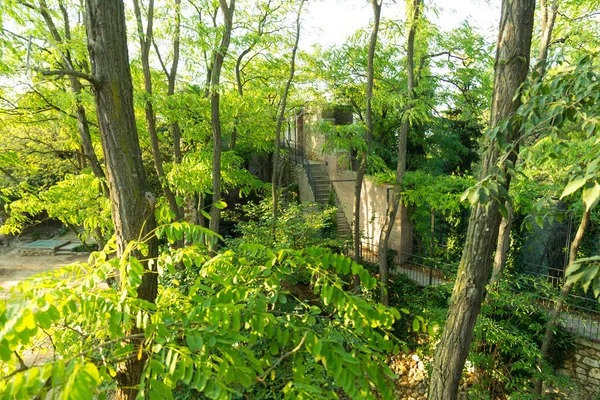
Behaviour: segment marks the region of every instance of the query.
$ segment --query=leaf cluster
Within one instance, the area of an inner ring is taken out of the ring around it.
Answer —
[[[239,398],[265,386],[275,385],[285,398],[338,398],[338,390],[355,399],[393,398],[393,375],[385,363],[385,354],[397,348],[389,332],[400,315],[397,310],[373,303],[344,290],[345,280],[356,274],[365,288],[373,290],[378,282],[365,269],[348,258],[320,248],[272,251],[263,246],[250,244],[210,257],[204,244],[198,241],[189,247],[163,253],[151,263],[153,273],[164,274],[181,264],[194,275],[194,282],[187,295],[172,288],[161,288],[155,305],[137,299],[135,293],[144,272],[143,264],[132,253],[145,254],[145,244],[129,243],[123,257],[108,259],[105,253],[96,253],[88,263],[75,265],[20,283],[9,301],[0,304],[0,359],[4,377],[0,382],[0,389],[12,399],[47,393],[51,388],[55,395],[91,397],[93,393],[106,397],[106,388],[117,374],[120,361],[135,357],[146,360],[139,394],[155,398],[172,398],[175,389],[181,385],[212,399]],[[27,366],[19,364],[21,353],[47,334],[52,339],[54,356],[43,365]],[[311,301],[301,300],[283,286],[289,276],[298,269],[305,269],[310,275]],[[161,235],[173,243],[182,235],[204,241],[212,234],[205,229],[181,223],[161,228]],[[101,282],[115,270],[121,270],[121,288],[102,288]],[[281,374],[286,381],[277,380]]]

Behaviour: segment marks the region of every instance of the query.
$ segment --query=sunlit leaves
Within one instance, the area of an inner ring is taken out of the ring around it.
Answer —
[[[89,173],[84,173],[77,175],[66,175],[63,180],[45,190],[35,193],[29,190],[23,191],[21,199],[12,202],[9,207],[10,216],[2,228],[6,232],[14,233],[19,232],[29,223],[34,222],[36,216],[45,211],[50,218],[54,218],[68,225],[78,227],[83,225],[88,235],[92,235],[96,230],[106,237],[112,233],[112,227],[110,203],[102,193],[102,181]]]
[[[581,258],[568,266],[565,272],[566,279],[566,283],[573,283],[580,281],[585,292],[591,287],[595,297],[600,297],[600,277],[598,273],[600,272],[600,256],[595,256],[593,257]]]
[[[137,299],[135,290],[143,273],[147,273],[139,260],[132,255],[143,253],[142,243],[130,242],[122,259],[108,259],[102,252],[94,255],[95,266],[76,265],[19,285],[16,290],[23,300],[10,308],[0,307],[0,330],[1,356],[9,373],[14,372],[10,379],[0,382],[0,387],[13,395],[20,393],[38,394],[52,373],[49,387],[74,398],[89,398],[114,378],[119,359],[148,354],[141,390],[151,397],[170,398],[180,384],[215,399],[244,395],[268,383],[285,391],[287,398],[301,398],[304,393],[316,392],[323,398],[335,398],[338,387],[353,399],[374,398],[377,391],[389,399],[393,394],[392,374],[384,362],[384,354],[392,350],[395,344],[389,332],[400,315],[398,311],[368,301],[343,289],[351,275],[358,275],[364,288],[373,289],[377,282],[365,269],[348,258],[320,248],[272,251],[263,246],[247,244],[209,259],[202,243],[215,235],[202,228],[177,222],[161,227],[161,237],[174,241],[183,236],[200,242],[162,254],[155,263],[161,276],[182,267],[195,274],[188,292],[165,288],[161,289],[155,305]],[[35,335],[53,334],[55,354],[65,357],[60,361],[49,361],[40,369],[20,371],[13,351],[19,352],[32,345]],[[282,286],[299,269],[309,277],[313,294],[303,301]],[[101,279],[115,268],[121,269],[121,289],[100,289]],[[133,326],[142,330],[143,340],[134,346],[126,339]],[[101,364],[94,362],[99,355]]]
[[[190,152],[184,158],[181,164],[175,165],[172,170],[168,175],[168,180],[178,193],[182,195],[190,195],[196,193],[204,194],[211,193],[212,189],[211,176],[212,164],[212,153],[208,151],[201,152]],[[265,184],[253,175],[247,169],[241,168],[244,160],[231,151],[222,152],[222,167],[221,174],[222,190],[228,191],[234,188],[240,189],[240,195],[247,195],[253,191],[260,191],[266,188]]]

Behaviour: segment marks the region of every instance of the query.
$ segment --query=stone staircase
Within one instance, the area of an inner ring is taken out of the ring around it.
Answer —
[[[330,192],[332,186],[327,169],[326,164],[308,164],[307,172],[308,178],[314,193],[316,203],[326,206],[328,203]],[[344,238],[351,236],[351,228],[347,221],[341,205],[334,190],[335,200],[335,204],[337,208],[336,215],[337,228],[339,237]]]

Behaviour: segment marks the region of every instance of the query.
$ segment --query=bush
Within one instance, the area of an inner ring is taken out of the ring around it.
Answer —
[[[517,394],[528,395],[531,389],[531,382],[538,377],[536,363],[540,355],[540,349],[546,325],[548,321],[548,313],[539,302],[539,293],[532,291],[528,285],[526,290],[515,290],[515,283],[522,283],[518,277],[511,280],[505,279],[497,290],[488,292],[488,300],[483,306],[475,329],[474,338],[469,359],[475,366],[477,382],[475,389],[488,393],[491,398]],[[574,348],[574,336],[559,328],[554,337],[550,354],[552,354],[551,364],[554,369],[560,367],[565,358]],[[552,371],[543,371],[547,380],[556,380]]]
[[[394,398],[393,374],[385,362],[387,354],[399,348],[391,333],[392,326],[400,317],[399,312],[343,290],[345,280],[357,274],[365,290],[373,290],[378,282],[366,270],[348,258],[321,248],[271,250],[262,245],[244,244],[211,257],[203,243],[215,239],[213,233],[202,227],[177,222],[157,229],[157,235],[172,244],[182,237],[193,238],[196,244],[180,249],[167,248],[153,264],[157,274],[164,275],[183,267],[188,273],[191,284],[188,291],[180,291],[176,285],[160,287],[155,304],[137,299],[137,289],[144,271],[142,264],[129,253],[120,258],[109,259],[105,253],[94,253],[94,265],[79,264],[18,284],[19,298],[0,303],[0,369],[6,378],[0,381],[0,390],[8,398],[44,397],[50,389],[58,397],[69,395],[84,399],[109,393],[122,360],[145,355],[146,359],[140,396],[150,393],[152,398],[170,398],[175,391],[182,398],[243,398],[279,394],[279,398],[339,398],[341,394],[353,399]],[[55,357],[44,364],[22,369],[19,356],[47,334],[52,337]],[[282,286],[296,271],[303,271],[309,278],[312,296],[307,302]],[[121,288],[106,288],[100,286],[116,267],[121,270]],[[127,250],[144,252],[145,244],[131,242]],[[133,343],[127,340],[135,328],[144,339]]]
[[[315,246],[334,248],[340,248],[343,244],[339,241],[328,237],[323,232],[328,228],[332,218],[335,218],[336,208],[321,209],[318,205],[307,203],[298,204],[294,203],[286,204],[280,204],[280,211],[277,221],[273,225],[272,212],[272,203],[270,199],[265,199],[258,204],[250,203],[241,206],[238,212],[228,214],[228,218],[237,223],[236,230],[240,236],[235,238],[230,238],[226,240],[227,247],[235,248],[245,243],[254,243],[263,245],[271,249],[300,249]]]

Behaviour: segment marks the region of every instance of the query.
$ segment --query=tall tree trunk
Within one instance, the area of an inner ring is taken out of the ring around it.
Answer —
[[[76,112],[78,131],[84,153],[88,160],[94,176],[101,179],[105,178],[104,172],[99,162],[94,149],[89,127],[89,122],[87,118],[85,109],[82,104],[80,99],[83,86],[77,77],[70,75],[68,76],[71,90],[75,96],[76,106]],[[40,13],[56,45],[60,46],[71,40],[71,34],[68,14],[62,5],[64,24],[64,38],[59,32],[51,15],[47,4],[45,0],[39,0],[39,7]],[[62,60],[67,68],[74,70],[74,63],[69,49],[59,50]],[[104,195],[108,195],[107,190]]]
[[[160,152],[160,145],[157,133],[156,123],[156,119],[151,98],[153,93],[153,88],[149,58],[150,50],[152,44],[153,26],[154,0],[149,0],[148,7],[146,32],[144,33],[143,24],[139,0],[134,0],[133,3],[137,26],[138,35],[141,51],[141,60],[143,72],[146,95],[145,108],[145,117],[148,128],[154,165],[159,180],[163,191],[171,209],[178,219],[182,218],[182,214],[181,207],[178,206],[174,193],[168,185],[162,159]]]
[[[173,58],[170,72],[167,77],[168,79],[168,85],[167,96],[173,96],[175,92],[175,86],[178,68],[180,49],[181,14],[181,0],[175,0],[176,11],[175,22],[175,31],[173,39]],[[171,122],[171,128],[173,139],[174,160],[176,164],[180,164],[182,159],[181,146],[181,131],[178,121]]]
[[[148,246],[148,252],[144,259],[153,259],[157,257],[158,251],[157,241],[153,234],[156,224],[154,217],[155,200],[149,186],[143,166],[136,126],[133,103],[133,91],[128,56],[125,15],[123,0],[86,0],[86,26],[89,50],[93,74],[99,83],[94,86],[96,106],[107,173],[117,245],[117,255],[122,256],[129,241],[145,239]],[[142,358],[134,357],[124,362],[119,368],[117,379],[117,399],[135,399],[146,359],[142,351]],[[157,275],[148,271],[145,263],[146,272],[137,291],[137,297],[150,302],[154,302],[157,294]],[[142,345],[142,342],[133,342],[134,348]]]
[[[459,385],[465,361],[468,354],[477,317],[479,313],[486,283],[492,266],[492,253],[495,247],[500,220],[497,201],[491,200],[489,204],[477,204],[472,207],[466,240],[453,292],[442,338],[436,349],[432,371],[428,398],[436,400],[451,400],[457,398]],[[535,0],[503,0],[502,11],[496,57],[491,117],[491,127],[495,127],[514,114],[520,105],[520,96],[514,96],[527,77],[535,6]],[[495,140],[488,140],[486,153],[482,161],[480,179],[500,173],[497,166],[499,153]],[[516,129],[510,126],[507,131],[499,134],[505,134],[509,143],[513,141]]]
[[[554,25],[558,11],[558,0],[552,0],[552,5],[548,8],[548,0],[541,0],[541,5],[540,5],[542,16],[542,32],[541,43],[536,67],[538,74],[538,80],[540,80],[544,77],[547,67],[548,62],[547,62],[550,44],[552,36]]]
[[[224,16],[224,32],[219,47],[214,53],[214,57],[210,85],[211,117],[213,136],[212,182],[212,187],[213,203],[210,214],[211,218],[209,225],[211,230],[219,234],[221,209],[214,205],[222,199],[221,188],[221,165],[222,137],[220,115],[220,98],[219,87],[221,71],[224,59],[229,47],[231,37],[235,0],[231,0],[229,7],[226,1],[227,0],[219,0]],[[216,242],[213,242],[211,251],[215,251]]]
[[[554,24],[558,10],[558,0],[553,0],[551,8],[548,8],[547,0],[542,0],[540,5],[542,17],[541,26],[542,33],[541,44],[538,54],[538,58],[536,66],[536,70],[538,74],[536,81],[540,81],[544,78],[547,67],[547,60]],[[500,226],[494,265],[490,284],[496,285],[501,278],[506,262],[510,239],[510,232],[514,217],[514,213],[509,200],[506,205],[508,212],[506,217],[503,217]],[[515,166],[518,158],[518,146],[516,146],[511,157]]]
[[[407,143],[409,127],[409,117],[405,115],[403,119],[398,138],[398,160],[395,181],[395,185],[384,223],[380,234],[378,254],[382,296],[382,304],[389,305],[389,297],[387,292],[389,271],[387,256],[389,241],[394,225],[401,199],[401,192],[406,169],[407,147]],[[421,0],[413,0],[410,19],[407,43],[407,93],[408,105],[404,111],[408,111],[413,107],[411,103],[414,97],[415,78],[414,77],[414,45],[417,27],[420,15]]]
[[[374,18],[369,43],[367,65],[366,109],[365,110],[366,135],[365,139],[366,143],[366,148],[362,153],[355,183],[354,204],[354,230],[353,234],[354,254],[354,260],[359,262],[361,251],[361,235],[360,224],[361,202],[362,185],[364,180],[369,154],[371,150],[373,130],[372,107],[372,103],[374,80],[374,59],[378,36],[382,3],[375,0],[371,0]]]
[[[575,283],[565,283],[562,288],[560,293],[559,298],[549,316],[549,320],[546,327],[541,349],[541,353],[537,363],[538,370],[541,371],[548,356],[554,333],[558,320],[566,299]],[[575,237],[570,247],[569,256],[569,264],[574,263],[577,259],[577,253],[590,220],[591,210],[586,207]],[[542,391],[543,381],[541,378],[536,380],[534,387],[534,393],[540,396]]]
[[[298,45],[300,37],[300,21],[302,10],[305,0],[301,0],[298,10],[296,20],[296,29],[294,43],[292,51],[289,77],[286,83],[283,94],[276,127],[275,148],[273,159],[272,184],[272,201],[273,237],[275,238],[276,223],[278,216],[278,202],[279,198],[278,187],[278,182],[280,179],[279,169],[280,143],[281,131],[286,109],[289,91],[294,77],[295,71],[296,54],[298,49]]]
[[[510,200],[506,200],[505,204],[507,211],[507,216],[502,218],[499,229],[497,244],[494,259],[492,273],[489,284],[490,287],[496,287],[503,273],[506,263],[508,251],[510,244],[510,233],[514,216],[514,211]]]

